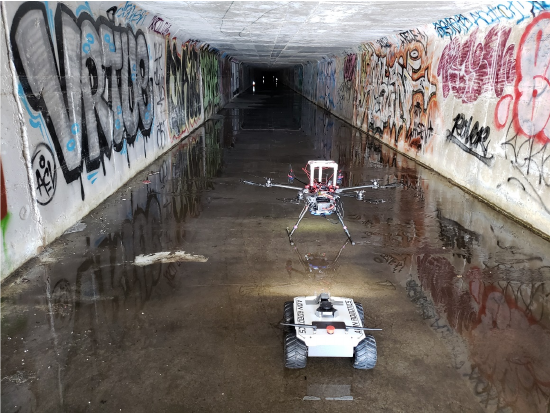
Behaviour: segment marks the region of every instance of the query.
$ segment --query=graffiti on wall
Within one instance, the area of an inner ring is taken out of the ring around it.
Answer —
[[[171,140],[177,140],[197,126],[202,117],[202,112],[200,92],[200,70],[199,53],[194,43],[186,42],[180,46],[176,39],[166,39],[166,67],[165,76],[168,116],[168,122]]]
[[[162,43],[154,43],[153,60],[154,99],[155,111],[155,129],[156,143],[159,148],[164,148],[168,142],[168,136],[166,120],[166,112],[165,98],[166,94],[165,73],[165,45]]]
[[[233,79],[232,74],[232,63],[228,55],[222,53],[221,66],[221,89],[220,94],[222,98],[224,103],[232,96],[231,84]]]
[[[7,194],[4,175],[2,162],[0,157],[0,219],[2,235],[3,249],[3,254],[2,258],[6,267],[6,260],[8,260],[8,252],[6,240],[6,234],[8,223],[10,218],[10,214],[8,210],[7,198]]]
[[[130,25],[135,31],[135,27],[138,26],[143,25],[148,14],[148,12],[129,1],[124,2],[126,3],[120,5],[117,7],[115,6],[113,10],[115,17],[124,20],[125,23]]]
[[[518,46],[516,60],[516,77],[513,94],[504,95],[498,102],[495,110],[494,121],[497,129],[503,129],[508,125],[505,141],[501,145],[505,150],[506,158],[511,160],[517,175],[508,178],[505,184],[513,184],[517,186],[539,202],[546,212],[550,214],[550,209],[543,200],[542,194],[550,185],[550,174],[548,148],[550,141],[550,83],[548,69],[550,62],[550,13],[546,12],[539,15],[526,27]]]
[[[336,98],[335,94],[336,90],[336,65],[334,59],[325,59],[318,63],[319,66],[317,82],[318,99],[322,102],[323,107],[328,110],[334,109]]]
[[[154,32],[163,36],[166,36],[170,34],[171,23],[170,23],[159,16],[155,15],[152,20],[148,28],[150,30],[154,31]]]
[[[467,34],[471,29],[506,22],[512,22],[517,25],[530,18],[535,17],[541,12],[550,9],[550,3],[546,1],[530,1],[526,2],[514,1],[510,1],[496,5],[489,5],[481,10],[463,14],[458,14],[452,17],[438,20],[432,24],[439,37],[444,38]]]
[[[426,37],[421,31],[416,31],[401,38],[398,44],[393,44],[391,48],[383,48],[377,43],[367,43],[361,55],[361,69],[354,106],[354,125],[362,129],[367,129],[379,137],[396,144],[400,141],[406,142],[410,148],[421,149],[428,143],[433,133],[432,119],[438,107],[435,99],[437,88],[437,80],[433,77],[430,58],[427,51]]]
[[[55,15],[56,48],[48,22],[46,7],[41,3],[24,3],[16,12],[10,34],[14,63],[24,95],[33,111],[42,113],[65,179],[67,183],[80,179],[85,163],[87,172],[99,169],[106,157],[110,159],[113,151],[121,152],[126,145],[132,145],[140,132],[145,138],[150,135],[154,112],[153,103],[153,81],[149,73],[149,55],[147,41],[143,32],[117,26],[103,16],[95,20],[86,12],[82,12],[78,18],[62,3],[58,3]]]
[[[455,144],[466,153],[474,156],[488,166],[492,166],[494,162],[494,158],[493,155],[488,156],[488,150],[490,131],[490,126],[482,127],[477,120],[474,125],[472,115],[467,122],[464,114],[459,114],[453,119],[454,123],[452,130],[447,130],[446,139]]]
[[[543,13],[528,25],[520,41],[517,54],[517,74],[514,91],[514,96],[504,96],[497,105],[496,116],[496,126],[502,128],[507,124],[508,109],[513,99],[513,126],[516,132],[526,137],[532,137],[542,144],[550,140],[550,106],[549,102],[550,84],[548,69],[550,62],[550,13]]]
[[[201,51],[201,60],[200,60],[202,80],[203,90],[203,103],[205,116],[208,117],[217,111],[220,103],[219,94],[219,72],[218,55],[212,51]]]
[[[508,39],[511,33],[511,28],[492,27],[487,34],[479,34],[480,40],[479,42],[477,29],[461,43],[458,38],[454,38],[443,50],[437,69],[437,74],[441,78],[443,95],[446,99],[451,92],[464,103],[474,102],[484,93],[493,92],[498,97],[502,97],[505,86],[512,85],[516,77],[514,50],[515,46],[511,44],[507,46]]]
[[[343,75],[343,79],[338,89],[338,99],[339,107],[342,109],[347,102],[352,102],[354,95],[356,72],[357,54],[348,54],[344,60]]]

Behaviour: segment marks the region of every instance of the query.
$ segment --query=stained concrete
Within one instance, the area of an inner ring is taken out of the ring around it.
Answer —
[[[371,41],[412,29],[463,13],[479,10],[483,5],[495,3],[487,0],[436,1],[422,2],[376,0],[378,1],[330,1],[326,2],[308,1],[272,1],[268,2],[248,1],[218,2],[193,1],[177,2],[153,1],[136,1],[137,6],[173,24],[184,22],[178,29],[172,30],[171,35],[199,40],[228,53],[240,62],[259,68],[278,68],[318,60],[330,54],[340,54],[353,48],[364,42]],[[113,1],[100,1],[100,7],[104,10],[121,4]]]
[[[268,84],[242,95],[187,141],[160,158],[82,220],[82,224],[52,243],[43,253],[13,274],[2,286],[2,411],[89,411],[110,412],[143,411],[306,411],[310,412],[431,411],[547,411],[550,388],[549,244],[451,185],[436,174],[422,168],[318,108],[288,89]],[[290,370],[283,367],[282,303],[297,295],[310,295],[325,291],[337,296],[350,296],[364,305],[366,325],[384,329],[374,334],[378,345],[378,363],[372,371],[354,370],[348,358],[310,358],[306,369]],[[290,163],[297,175],[309,159],[332,158],[344,169],[344,185],[359,185],[373,179],[403,183],[399,189],[368,190],[365,202],[344,198],[345,221],[357,245],[347,244],[341,226],[321,217],[306,216],[295,235],[296,245],[290,246],[284,228],[294,225],[301,207],[281,200],[295,195],[292,191],[244,185],[241,178],[261,182],[267,175],[284,184]],[[175,251],[207,259],[136,266],[133,261],[140,255]],[[304,255],[329,260],[329,269],[310,272]]]

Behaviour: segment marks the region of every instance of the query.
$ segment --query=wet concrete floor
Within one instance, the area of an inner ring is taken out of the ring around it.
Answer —
[[[356,130],[285,88],[259,90],[241,95],[195,133],[130,181],[72,229],[3,283],[1,295],[1,408],[3,412],[34,411],[153,412],[162,411],[258,411],[281,412],[460,411],[549,411],[550,386],[550,244],[456,188],[443,179]],[[348,296],[364,304],[366,325],[384,329],[374,333],[378,346],[378,363],[372,371],[353,370],[350,358],[310,358],[306,369],[284,369],[282,319],[283,303],[299,295],[310,295],[326,291],[335,296]],[[302,206],[280,201],[295,195],[292,191],[243,185],[241,178],[261,182],[267,175],[285,184],[290,163],[298,176],[309,159],[332,158],[344,169],[344,185],[359,185],[373,179],[405,183],[403,188],[368,190],[363,201],[344,198],[345,221],[357,245],[348,245],[340,224],[308,214],[295,234],[296,246],[290,246],[284,228],[294,225]],[[137,266],[139,255],[184,250],[181,261]],[[310,262],[324,265],[321,271],[308,271]]]

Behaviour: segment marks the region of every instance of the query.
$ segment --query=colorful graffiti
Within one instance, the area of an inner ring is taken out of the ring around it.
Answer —
[[[431,72],[431,61],[428,55],[424,37],[420,32],[415,36],[411,36],[390,48],[382,48],[378,43],[367,43],[361,55],[361,72],[355,101],[354,116],[354,126],[370,131],[378,137],[396,144],[400,141],[406,142],[411,148],[422,149],[427,143],[434,131],[431,123],[437,109],[435,98],[437,90],[437,80]]]
[[[131,29],[116,26],[103,16],[95,20],[87,12],[82,12],[78,18],[62,3],[58,4],[55,15],[55,28],[59,61],[56,56],[46,8],[43,3],[25,3],[16,11],[10,35],[15,67],[26,99],[33,110],[42,114],[53,143],[65,180],[69,183],[81,178],[84,162],[88,172],[98,169],[106,156],[110,160],[113,149],[120,153],[126,144],[132,145],[140,132],[145,137],[150,135],[154,112],[152,104],[153,94],[153,82],[149,75],[149,58],[147,41],[143,32],[133,33]]]
[[[8,254],[6,238],[6,232],[9,220],[10,220],[10,214],[8,210],[7,198],[7,194],[4,175],[2,163],[0,158],[0,215],[2,236],[3,250],[3,259],[6,260],[8,259]],[[5,261],[3,265],[6,265]]]
[[[514,127],[517,132],[525,136],[533,137],[542,144],[550,141],[550,85],[548,69],[550,62],[550,13],[543,13],[532,21],[526,29],[520,41],[517,60],[517,77],[515,87],[515,100],[513,109],[514,117]]]
[[[432,24],[439,37],[443,38],[466,34],[473,28],[508,22],[512,22],[517,25],[532,17],[536,17],[541,12],[550,9],[550,3],[543,1],[529,1],[525,2],[515,1],[507,1],[509,2],[496,5],[488,5],[485,9],[464,14],[458,14],[453,17],[442,19]]]
[[[510,176],[504,184],[517,186],[537,201],[546,212],[550,214],[550,207],[543,197],[543,191],[550,186],[548,146],[550,142],[550,83],[548,71],[550,64],[550,13],[546,12],[533,19],[525,29],[518,46],[516,60],[516,77],[513,94],[508,94],[502,97],[497,103],[494,116],[494,122],[497,129],[503,129],[508,125],[505,141],[500,145],[505,149],[505,156],[512,161],[512,166],[516,174]]]
[[[200,70],[199,53],[194,43],[187,42],[180,47],[175,39],[167,39],[166,44],[166,89],[168,112],[169,116],[168,121],[171,140],[179,140],[182,136],[196,127],[202,118],[201,96],[200,89]]]
[[[219,66],[216,52],[211,51],[202,51],[200,61],[202,78],[203,96],[203,103],[205,116],[208,117],[217,111],[220,103],[219,90]]]
[[[148,14],[148,12],[129,1],[126,1],[125,3],[117,8],[114,14],[116,18],[122,19],[128,24],[133,27],[144,24],[146,18]]]
[[[447,98],[451,92],[464,103],[476,102],[480,95],[493,91],[497,97],[502,97],[505,86],[512,85],[516,77],[514,50],[514,44],[506,46],[512,29],[506,28],[492,27],[487,34],[479,34],[483,41],[478,43],[478,33],[477,29],[461,43],[458,38],[454,38],[444,49],[438,64],[437,73],[442,82],[443,97]]]
[[[29,211],[38,212],[44,221],[36,223],[36,231],[45,237],[23,249],[13,235],[22,230],[8,224],[11,214],[2,206],[3,260],[13,259],[12,264],[17,267],[31,256],[41,244],[49,242],[114,191],[134,174],[146,166],[177,140],[183,139],[204,120],[203,95],[209,115],[213,114],[249,81],[250,71],[225,53],[223,79],[219,70],[220,53],[203,44],[200,51],[195,41],[182,43],[168,37],[173,25],[163,17],[151,15],[131,2],[126,1],[105,11],[98,3],[13,2],[2,8],[8,26],[5,34],[9,43],[8,52],[15,74],[14,93],[23,110],[24,131],[18,138],[28,160],[27,195],[33,206],[24,206],[20,215],[27,217]],[[11,193],[22,189],[22,183],[9,182],[1,188],[11,200]],[[17,105],[3,106],[3,116],[17,116]],[[2,277],[14,269],[5,265],[2,269]]]

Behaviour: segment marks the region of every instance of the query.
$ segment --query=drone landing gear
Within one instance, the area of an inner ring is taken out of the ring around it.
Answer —
[[[336,213],[339,220],[343,227],[343,229],[352,245],[355,245],[355,242],[353,241],[349,232],[343,221],[343,218],[339,210],[337,210]]]
[[[287,226],[287,232],[289,239],[289,241],[291,245],[294,245],[294,241],[292,240],[292,236],[298,227],[299,224],[307,212],[309,206],[306,203],[299,217],[297,222],[293,228],[291,232]]]

